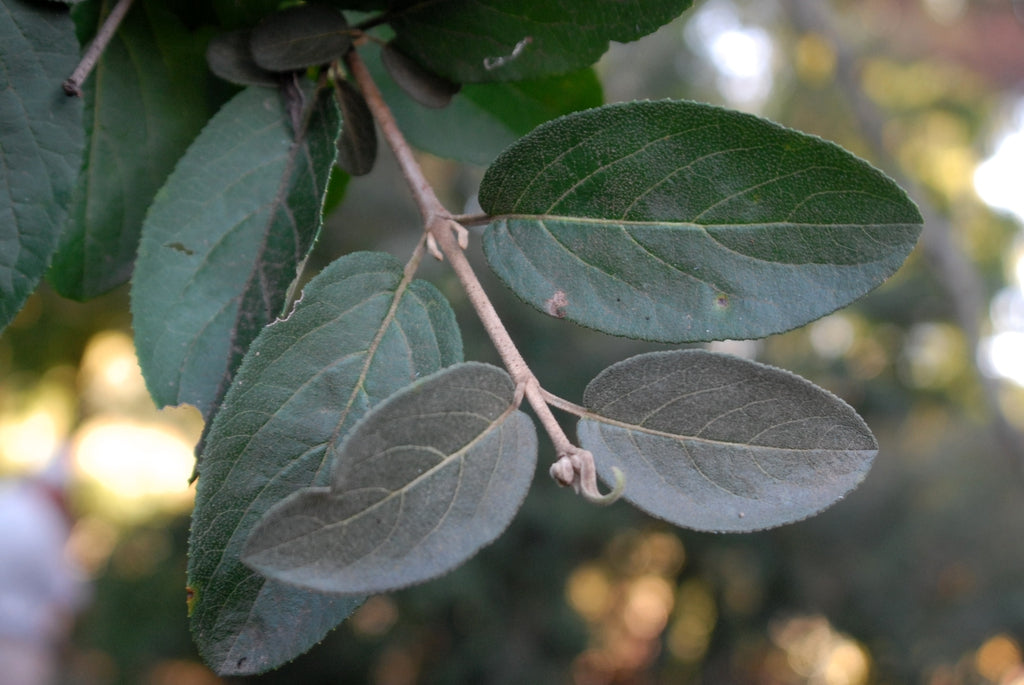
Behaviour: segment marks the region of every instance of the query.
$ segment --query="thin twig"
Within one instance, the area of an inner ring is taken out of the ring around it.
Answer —
[[[95,66],[98,60],[114,35],[131,6],[133,0],[118,0],[117,4],[103,22],[73,73],[63,84],[63,90],[68,96],[81,97],[82,93],[81,86]]]
[[[473,214],[456,215],[451,218],[466,227],[487,224],[495,218],[490,215],[485,213],[477,213]]]
[[[542,426],[552,440],[558,459],[556,464],[571,464],[573,471],[572,485],[589,500],[604,504],[619,497],[623,485],[621,472],[616,471],[617,485],[611,494],[603,495],[598,491],[592,453],[574,445],[564,432],[548,405],[538,380],[523,358],[485,292],[463,251],[466,246],[467,232],[442,205],[424,175],[390,110],[356,50],[351,50],[346,56],[346,64],[357,83],[383,135],[394,153],[423,218],[429,249],[436,248],[449,262],[476,313],[518,389],[529,402]],[[558,483],[567,484],[563,473],[559,470]]]

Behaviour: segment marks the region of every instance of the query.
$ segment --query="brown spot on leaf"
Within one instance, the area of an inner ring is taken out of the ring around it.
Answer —
[[[197,597],[197,593],[195,589],[190,586],[186,586],[186,595],[187,615],[191,616],[195,606],[195,602]]]
[[[723,293],[719,293],[715,299],[715,305],[719,308],[725,308],[729,306],[729,298],[727,294]]]
[[[552,297],[545,301],[545,310],[550,315],[559,318],[565,318],[565,307],[568,307],[569,302],[565,292],[561,290],[557,290]]]
[[[173,242],[165,244],[165,247],[167,247],[183,253],[189,256],[193,256],[194,251],[186,247],[183,243],[179,242]]]

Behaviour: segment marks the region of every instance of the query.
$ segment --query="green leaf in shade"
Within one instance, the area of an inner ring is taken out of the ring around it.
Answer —
[[[600,82],[592,69],[588,68],[564,75],[517,82],[472,84],[465,85],[446,108],[440,109],[426,107],[416,102],[397,85],[384,68],[378,51],[364,50],[361,54],[393,112],[404,134],[413,145],[433,154],[483,166],[490,164],[500,152],[537,126],[549,120],[577,110],[598,106],[604,101]]]
[[[486,172],[479,194],[481,207],[495,218],[484,235],[484,251],[493,270],[522,298],[542,311],[612,334],[669,342],[754,338],[795,328],[842,307],[874,288],[897,270],[916,243],[923,222],[915,205],[898,186],[879,171],[835,145],[746,114],[690,102],[627,102],[571,115],[543,125],[502,154]]]
[[[265,17],[250,33],[250,47],[254,60],[259,66],[272,71],[290,71],[325,64],[343,55],[351,45],[351,34],[345,18],[338,10],[322,5],[313,4],[292,6]]]
[[[82,103],[78,98],[67,98],[60,85],[74,71],[78,58],[78,41],[66,8],[56,4],[28,3],[17,0],[0,0],[0,167],[3,179],[0,183],[0,330],[10,323],[41,279],[57,246],[81,160],[83,146]]]
[[[101,57],[92,76],[82,86],[85,102],[86,153],[74,195],[68,223],[47,278],[63,296],[82,300],[95,297],[127,281],[132,273],[144,216],[155,195],[177,162],[212,114],[205,87],[208,73],[203,58],[203,45],[158,0],[145,0],[134,5]]]
[[[355,87],[345,80],[339,80],[334,83],[336,101],[341,112],[343,123],[342,131],[338,141],[338,165],[349,174],[356,176],[368,174],[373,168],[376,158],[378,146],[374,119],[363,96]]]
[[[280,76],[276,73],[265,70],[253,60],[249,46],[250,30],[235,30],[216,36],[210,40],[206,54],[207,63],[211,71],[221,79],[243,86],[251,85],[277,87],[280,82]]]
[[[238,557],[253,527],[268,509],[295,491],[327,484],[336,446],[369,409],[418,378],[462,360],[462,344],[454,314],[442,295],[429,282],[404,279],[402,266],[388,254],[354,253],[335,261],[309,282],[290,317],[266,327],[254,342],[210,430],[200,466],[190,543],[188,582],[193,592],[191,627],[205,662],[222,674],[244,674],[265,671],[301,654],[350,613],[359,600],[331,598],[267,580],[243,566]]]
[[[396,47],[392,41],[386,44],[381,51],[382,62],[394,82],[414,100],[425,107],[436,109],[446,107],[460,88],[460,84],[455,83],[425,68]]]
[[[537,436],[530,417],[516,409],[515,386],[506,371],[485,364],[467,363],[445,369],[399,392],[370,411],[342,444],[334,466],[331,486],[300,490],[271,509],[252,533],[243,551],[243,562],[272,579],[327,593],[364,594],[386,591],[425,581],[454,569],[501,534],[519,509],[532,481],[537,453]]]
[[[335,141],[341,121],[328,91],[305,99],[316,102],[304,134],[294,139],[287,106],[279,92],[253,86],[239,93],[217,113],[188,150],[156,198],[145,220],[132,288],[132,306],[137,355],[152,396],[158,405],[193,403],[209,418],[247,347],[261,328],[282,313],[286,294],[319,229],[323,196],[336,152]]]
[[[589,384],[583,397],[587,412],[577,426],[581,445],[593,453],[603,481],[614,483],[613,466],[625,473],[625,498],[644,510],[679,526],[709,531],[738,532],[768,528],[803,519],[835,503],[863,480],[877,451],[877,443],[862,419],[841,399],[787,371],[730,356],[694,350],[642,354],[609,367]]]
[[[610,40],[625,42],[640,38],[672,20],[691,6],[692,0],[530,0],[451,0],[444,2],[408,3],[408,7],[392,10],[390,24],[395,30],[397,46],[431,70],[458,83],[517,80],[565,73],[591,65],[606,51]]]

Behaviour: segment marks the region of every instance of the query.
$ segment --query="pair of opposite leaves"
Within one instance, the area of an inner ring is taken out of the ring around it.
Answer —
[[[207,61],[212,72],[223,79],[238,85],[282,86],[282,75],[328,64],[342,57],[352,46],[353,31],[342,14],[331,7],[311,4],[290,7],[267,16],[252,29],[228,32],[212,39],[207,51]],[[336,100],[344,123],[338,142],[338,166],[353,176],[364,175],[372,170],[377,155],[377,139],[373,118],[362,94],[346,80],[339,76],[333,79]],[[398,49],[392,40],[385,45],[381,54],[382,62],[392,79],[415,101],[427,107],[444,108],[461,86],[430,71]]]
[[[473,362],[448,367],[401,390],[371,410],[349,433],[334,459],[330,486],[301,489],[272,507],[248,537],[242,561],[268,577],[314,591],[359,595],[390,590],[433,578],[455,568],[503,532],[517,512],[532,482],[538,442],[532,420],[517,408],[515,386],[505,370]],[[628,473],[623,497],[650,513],[682,526],[714,531],[745,531],[775,526],[808,516],[832,504],[862,480],[878,447],[863,420],[843,401],[793,374],[761,364],[699,350],[642,354],[609,367],[587,386],[578,433],[582,446],[595,455],[603,480],[610,482],[613,463]]]

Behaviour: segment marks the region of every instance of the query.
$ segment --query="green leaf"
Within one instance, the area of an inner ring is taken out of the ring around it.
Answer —
[[[189,402],[209,416],[220,400],[242,355],[259,330],[282,313],[287,290],[319,230],[322,199],[336,152],[335,143],[340,121],[328,92],[304,95],[307,102],[316,102],[304,135],[294,140],[288,105],[277,91],[252,86],[237,95],[217,113],[188,150],[156,198],[145,220],[132,288],[132,306],[137,354],[152,396],[159,406]]]
[[[452,309],[430,283],[404,279],[402,267],[393,257],[378,253],[353,253],[332,263],[307,285],[290,317],[265,328],[253,344],[211,428],[200,465],[190,544],[188,579],[195,594],[191,616],[192,632],[206,662],[221,674],[244,674],[267,670],[299,655],[322,638],[324,633],[346,617],[358,601],[331,598],[263,579],[242,565],[238,556],[253,527],[269,508],[298,489],[327,484],[336,445],[369,409],[417,378],[462,360],[462,344]]]
[[[574,114],[543,125],[502,154],[488,170],[480,187],[480,204],[495,219],[484,233],[484,250],[491,267],[522,298],[542,311],[612,334],[669,342],[754,338],[792,329],[842,307],[874,288],[897,270],[916,243],[923,222],[915,205],[898,186],[879,171],[835,145],[746,114],[690,102],[629,102]]]
[[[594,70],[588,68],[564,75],[517,82],[472,84],[465,85],[446,108],[440,109],[426,107],[413,100],[392,79],[382,65],[379,51],[363,50],[361,54],[393,112],[399,125],[407,139],[418,148],[436,155],[484,166],[491,163],[500,152],[537,126],[549,120],[571,112],[601,105],[604,95]]]
[[[433,71],[459,83],[514,80],[566,73],[593,64],[607,49],[610,40],[625,42],[640,38],[672,20],[691,6],[693,0],[593,0],[589,2],[566,0],[450,0],[441,2],[410,3],[408,7],[392,10],[390,25],[394,28],[398,47]]]
[[[4,170],[0,187],[0,331],[14,318],[42,277],[57,246],[80,163],[83,145],[82,106],[80,99],[66,97],[60,85],[74,70],[78,59],[78,43],[67,9],[55,4],[27,3],[16,0],[1,0],[0,6],[0,169]]]
[[[531,483],[537,455],[537,436],[529,416],[516,410],[515,387],[507,372],[487,364],[467,363],[442,370],[393,395],[368,413],[340,447],[330,486],[300,490],[271,509],[250,536],[243,552],[243,562],[270,578],[316,591],[346,594],[366,594],[396,589],[441,575],[463,563],[504,531],[521,505]]]
[[[203,46],[160,1],[146,0],[133,7],[101,57],[92,76],[82,85],[85,101],[86,154],[75,191],[69,219],[47,278],[63,296],[82,300],[95,297],[127,281],[132,271],[145,212],[176,163],[213,113],[206,97],[207,68],[203,60]]]
[[[338,140],[338,165],[349,174],[355,176],[368,174],[372,169],[376,160],[378,146],[374,119],[362,94],[353,86],[344,79],[334,82],[335,98],[342,115],[343,125],[341,135]]]
[[[253,60],[249,45],[250,30],[235,30],[214,37],[209,43],[206,54],[207,63],[211,71],[220,78],[235,84],[244,86],[251,85],[277,87],[280,82],[279,74],[265,70]]]
[[[343,55],[351,45],[351,36],[346,20],[340,12],[327,6],[313,4],[292,6],[265,17],[250,33],[250,47],[254,61],[263,68],[273,71],[290,71],[325,64]]]
[[[786,371],[734,357],[697,350],[646,353],[611,366],[595,378],[585,390],[584,403],[589,412],[579,422],[578,433],[582,446],[594,454],[602,480],[614,482],[613,466],[625,472],[625,498],[646,511],[679,526],[701,530],[739,532],[769,528],[805,518],[833,504],[863,480],[879,447],[867,426],[847,403],[808,381]]]

